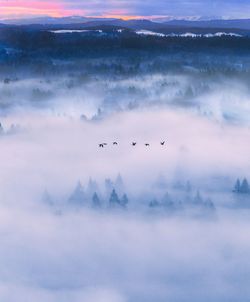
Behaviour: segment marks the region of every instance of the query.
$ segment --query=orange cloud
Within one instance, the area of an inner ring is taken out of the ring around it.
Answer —
[[[112,10],[106,11],[106,12],[100,15],[91,15],[91,17],[95,17],[112,18],[117,18],[125,20],[138,19],[145,19],[149,17],[147,16],[137,15],[133,15],[128,11],[130,10],[124,9],[114,9]]]

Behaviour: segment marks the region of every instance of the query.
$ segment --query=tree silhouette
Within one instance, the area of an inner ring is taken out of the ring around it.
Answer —
[[[113,189],[110,196],[109,202],[109,206],[112,208],[116,208],[116,207],[121,205],[119,198],[115,190],[116,189]]]
[[[85,200],[85,196],[82,184],[79,182],[81,181],[79,181],[75,189],[69,199],[69,203],[73,205],[81,206],[83,205]]]
[[[240,192],[246,194],[246,193],[250,193],[250,190],[248,182],[246,178],[245,177],[242,183],[240,188]]]
[[[233,191],[237,193],[240,193],[241,187],[240,181],[238,178],[235,184],[234,189]]]
[[[197,191],[196,196],[194,198],[194,203],[197,204],[202,204],[203,202],[203,200],[201,196],[199,191]]]
[[[90,177],[88,184],[86,192],[89,198],[90,197],[91,199],[91,195],[92,197],[94,193],[98,192],[98,186],[97,182],[93,180]]]
[[[120,203],[122,207],[126,208],[127,206],[129,201],[127,196],[128,195],[124,194],[121,199]]]
[[[110,194],[110,191],[111,193],[114,188],[114,185],[112,181],[110,180],[112,179],[105,179],[105,185],[106,193],[109,194]]]
[[[120,174],[118,174],[118,175],[115,182],[115,187],[116,191],[120,194],[122,194],[124,190],[124,187],[123,180]]]
[[[92,198],[92,207],[95,208],[100,208],[101,207],[101,203],[99,198],[96,192],[95,192]]]
[[[152,208],[156,208],[160,207],[160,203],[155,199],[153,200],[149,203],[149,207]]]
[[[173,207],[174,205],[174,203],[171,198],[169,194],[167,193],[163,196],[162,201],[162,205],[167,208]]]

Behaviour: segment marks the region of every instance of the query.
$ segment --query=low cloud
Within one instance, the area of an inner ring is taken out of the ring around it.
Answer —
[[[158,74],[150,76],[146,75],[107,79],[102,78],[84,79],[79,83],[79,78],[63,76],[59,79],[12,79],[1,83],[2,95],[2,107],[0,145],[1,154],[0,169],[0,260],[0,301],[36,302],[80,302],[95,301],[99,302],[170,301],[246,301],[249,296],[249,251],[249,195],[237,195],[232,190],[236,178],[250,177],[249,146],[249,93],[246,83],[224,77],[219,81],[208,79],[205,84],[196,77]],[[114,179],[119,172],[123,176],[129,198],[128,211],[113,211],[107,208],[98,211],[85,207],[74,209],[67,200],[79,179],[85,187],[90,177],[97,181],[103,190],[104,179],[108,177]],[[191,181],[195,189],[213,198],[216,209],[213,218],[176,211],[173,216],[165,212],[158,215],[149,210],[137,211],[136,206],[150,201],[151,197],[175,190],[173,197],[178,202],[183,197],[173,183]],[[166,187],[159,193],[152,185],[160,173],[166,181]],[[45,189],[53,196],[56,206],[47,206],[42,201],[42,195]],[[99,143],[108,143],[103,148],[99,148]],[[160,141],[166,141],[165,145],[161,146]],[[133,141],[137,142],[136,146],[130,145]]]

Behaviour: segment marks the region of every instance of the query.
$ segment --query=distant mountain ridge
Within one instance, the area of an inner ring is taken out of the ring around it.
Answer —
[[[0,20],[0,23],[8,25],[30,25],[37,24],[41,25],[50,24],[67,24],[84,23],[94,21],[101,21],[116,20],[113,18],[95,18],[78,16],[60,17],[49,17],[43,16],[45,17],[26,18],[22,19],[10,19]]]
[[[203,28],[201,27],[210,28],[228,28],[245,29],[249,30],[250,28],[250,19],[234,19],[230,20],[218,20],[198,21],[178,20],[173,20],[165,22],[164,23],[164,24],[169,25],[179,26],[186,27],[196,27]]]
[[[112,18],[101,18],[74,16],[64,17],[59,18],[49,17],[41,17],[26,19],[19,19],[1,20],[0,23],[6,25],[39,25],[43,26],[48,25],[63,25],[68,26],[72,25],[85,26],[91,26],[110,25],[126,27],[130,28],[135,29],[143,28],[152,29],[175,26],[185,27],[212,28],[226,28],[245,29],[250,30],[250,19],[234,19],[226,20],[222,19],[202,20],[180,20],[174,19],[166,21],[160,22],[159,19],[156,21],[148,19],[132,19],[128,20]]]

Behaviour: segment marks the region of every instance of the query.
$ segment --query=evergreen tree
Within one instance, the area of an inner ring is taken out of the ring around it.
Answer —
[[[191,193],[192,189],[192,187],[190,181],[187,181],[186,186],[186,191],[187,193]]]
[[[158,208],[160,205],[160,203],[155,199],[153,200],[149,203],[149,207],[152,208]]]
[[[100,208],[101,207],[101,203],[99,198],[96,192],[95,192],[92,198],[92,204],[93,208]]]
[[[80,206],[84,204],[85,198],[84,190],[82,185],[79,181],[75,189],[69,199],[69,202],[70,204]]]
[[[162,205],[165,207],[170,208],[168,207],[173,207],[174,204],[169,194],[167,193],[163,196],[162,201]]]
[[[128,195],[124,194],[121,199],[121,203],[120,201],[122,207],[126,208],[128,204],[129,201],[127,196]]]
[[[215,210],[215,208],[214,204],[209,197],[204,203],[204,205],[207,209],[211,210]]]
[[[113,189],[111,194],[110,197],[109,202],[109,206],[112,208],[116,208],[116,207],[121,205],[119,198],[115,190],[116,189]]]
[[[88,184],[86,192],[89,198],[90,197],[91,199],[91,196],[95,195],[93,194],[99,191],[98,185],[96,181],[93,181],[90,177]]]
[[[248,182],[246,178],[245,177],[242,183],[240,188],[240,192],[246,194],[246,193],[250,193],[250,190]]]
[[[234,189],[233,191],[237,193],[240,193],[241,187],[240,181],[238,178],[235,184]]]
[[[198,190],[194,199],[194,203],[197,204],[202,204],[203,202],[203,200],[201,196],[199,191]]]
[[[118,193],[121,194],[124,192],[124,187],[123,180],[120,174],[118,174],[118,175],[115,182],[115,188]]]
[[[185,92],[185,97],[188,98],[193,98],[194,97],[194,93],[191,87],[189,86]]]
[[[105,185],[106,193],[109,194],[111,193],[114,188],[114,186],[113,182],[109,179],[105,179]]]

